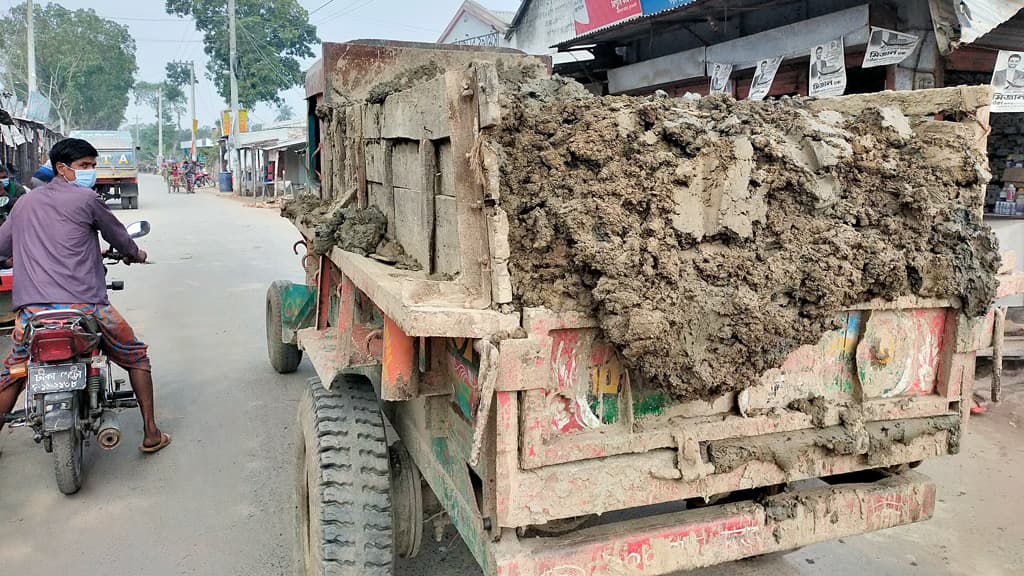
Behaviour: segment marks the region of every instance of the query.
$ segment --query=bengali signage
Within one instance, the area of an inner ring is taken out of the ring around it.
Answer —
[[[844,94],[847,86],[847,77],[845,61],[845,51],[843,37],[828,43],[816,46],[811,53],[809,75],[809,97],[820,97],[839,96]]]
[[[640,0],[575,0],[573,14],[576,34],[581,35],[642,14]]]
[[[783,60],[781,56],[760,60],[756,66],[749,94],[749,99],[755,101],[760,101],[767,97],[770,92],[776,76]]]
[[[719,93],[732,93],[730,79],[733,69],[733,64],[710,63],[708,66],[709,70],[708,74],[710,78],[710,93],[714,94]]]
[[[991,112],[1024,112],[1024,52],[1000,51],[997,57],[996,65],[991,84],[994,90]]]
[[[918,36],[880,28],[872,27],[862,67],[867,68],[900,64],[916,50],[920,40]]]

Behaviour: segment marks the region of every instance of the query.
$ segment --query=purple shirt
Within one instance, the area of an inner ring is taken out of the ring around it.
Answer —
[[[0,257],[5,259],[14,255],[13,309],[35,304],[109,304],[104,269],[97,232],[117,251],[132,258],[137,258],[139,250],[124,226],[106,206],[93,190],[77,187],[59,177],[21,197],[0,230]]]

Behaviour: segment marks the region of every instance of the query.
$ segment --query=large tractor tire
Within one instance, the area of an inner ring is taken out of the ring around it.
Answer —
[[[54,461],[55,478],[59,490],[66,495],[76,494],[81,489],[83,478],[83,440],[81,434],[77,429],[73,429],[52,433],[52,446]]]
[[[274,281],[268,289],[266,300],[266,329],[267,345],[269,360],[273,368],[280,374],[292,373],[296,371],[302,359],[302,351],[294,344],[283,341],[282,292],[292,284],[286,281]]]
[[[310,380],[298,408],[299,433],[297,466],[298,472],[298,557],[302,565],[299,573],[308,576],[392,576],[394,559],[388,448],[383,421],[373,388],[364,378],[348,377],[337,382],[331,391],[325,390],[317,378]]]

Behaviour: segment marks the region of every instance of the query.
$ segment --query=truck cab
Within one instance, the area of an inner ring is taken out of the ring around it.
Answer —
[[[91,143],[99,153],[97,160],[97,175],[96,192],[106,201],[113,199],[119,200],[122,209],[137,209],[139,204],[138,173],[135,144],[131,133],[127,131],[72,131],[71,137],[83,139]]]

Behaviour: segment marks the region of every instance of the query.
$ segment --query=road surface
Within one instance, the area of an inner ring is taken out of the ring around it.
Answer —
[[[246,207],[242,202],[208,193],[191,196],[166,194],[160,181],[151,175],[142,181],[141,210],[117,213],[125,222],[145,218],[153,223],[153,233],[141,241],[156,265],[116,269],[111,276],[126,281],[127,289],[112,298],[152,350],[159,422],[175,438],[171,448],[147,458],[136,451],[142,426],[136,412],[125,415],[125,439],[116,453],[90,448],[85,488],[75,497],[60,496],[54,485],[51,460],[25,429],[0,432],[0,569],[4,574],[61,575],[68,573],[153,576],[212,575],[278,576],[293,573],[293,414],[305,380],[313,374],[305,362],[297,375],[279,376],[268,367],[264,347],[263,306],[266,286],[275,279],[302,280],[298,258],[290,252],[298,233],[273,210]],[[785,556],[753,560],[693,573],[698,576],[750,575],[995,575],[1020,573],[1018,552],[1024,544],[1024,526],[1017,519],[1024,506],[1019,494],[1024,466],[1024,424],[1020,415],[1024,394],[1011,387],[1011,400],[975,424],[964,443],[965,455],[928,463],[921,469],[941,482],[937,517],[929,523],[812,547]],[[400,563],[398,574],[406,576],[478,576],[480,572],[460,542],[449,533],[442,543],[425,542],[423,557]]]

